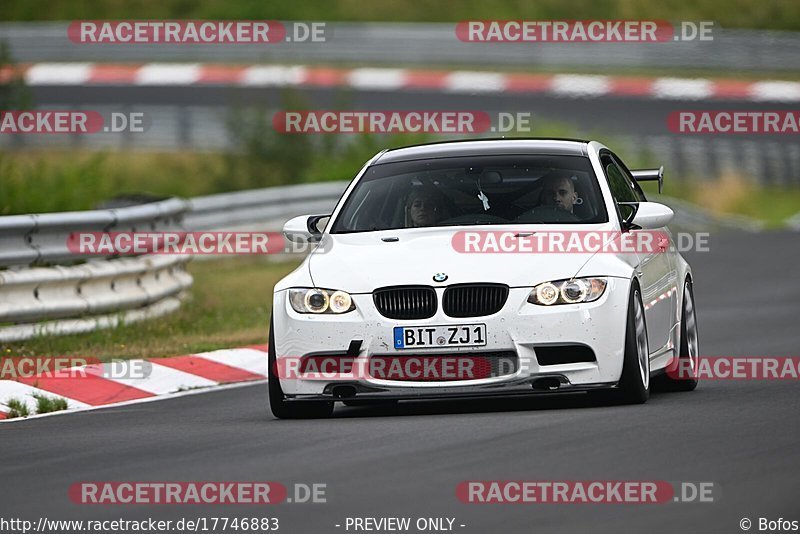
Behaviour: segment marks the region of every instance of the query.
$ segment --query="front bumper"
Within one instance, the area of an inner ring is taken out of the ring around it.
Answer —
[[[288,291],[276,292],[273,305],[275,352],[279,368],[284,360],[305,358],[310,355],[345,354],[354,346],[360,347],[354,359],[365,364],[373,356],[407,356],[410,351],[394,349],[393,330],[394,326],[420,326],[475,324],[486,324],[486,345],[479,348],[435,348],[412,351],[415,356],[467,356],[490,352],[514,352],[519,362],[513,372],[500,376],[462,380],[438,381],[389,380],[362,373],[356,377],[342,376],[305,378],[302,374],[280,375],[281,387],[288,398],[298,400],[337,399],[345,391],[354,392],[357,399],[419,399],[528,394],[534,391],[533,384],[558,382],[558,390],[578,391],[600,387],[611,387],[619,381],[622,368],[630,280],[609,277],[607,289],[601,298],[591,303],[546,307],[526,302],[531,288],[512,288],[503,310],[493,315],[471,318],[450,318],[440,308],[432,318],[421,320],[393,320],[381,316],[374,306],[371,294],[353,294],[356,310],[342,315],[297,314],[288,304]],[[595,361],[542,365],[537,358],[536,348],[581,344],[594,351]],[[440,303],[444,288],[436,288]]]

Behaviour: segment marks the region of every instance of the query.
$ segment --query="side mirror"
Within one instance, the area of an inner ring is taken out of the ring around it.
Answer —
[[[628,222],[628,226],[637,227],[644,229],[657,229],[665,226],[674,218],[674,212],[668,207],[662,204],[653,202],[639,202],[632,220]]]
[[[323,219],[329,218],[331,215],[304,215],[295,217],[286,222],[283,228],[283,234],[288,240],[299,243],[310,242],[318,242],[322,236],[322,232],[318,227],[318,223]]]

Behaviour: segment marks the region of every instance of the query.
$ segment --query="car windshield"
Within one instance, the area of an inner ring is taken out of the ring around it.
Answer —
[[[419,227],[439,227],[464,225],[537,224],[579,224],[607,222],[608,218],[596,178],[588,158],[583,156],[503,155],[442,158],[375,164],[370,167],[347,198],[332,228],[331,233],[348,233]]]

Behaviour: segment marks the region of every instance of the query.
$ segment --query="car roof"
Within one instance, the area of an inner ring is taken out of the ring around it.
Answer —
[[[514,138],[507,139],[458,140],[418,145],[387,150],[374,159],[373,164],[379,164],[435,158],[483,155],[499,155],[526,154],[587,156],[587,141],[572,139],[551,139]]]

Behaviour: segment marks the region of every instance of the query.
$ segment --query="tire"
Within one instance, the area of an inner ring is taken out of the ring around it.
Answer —
[[[596,392],[603,398],[617,404],[643,404],[648,400],[650,392],[650,377],[649,344],[647,335],[646,322],[639,285],[634,282],[630,292],[626,326],[625,345],[622,373],[616,389]]]
[[[684,290],[682,304],[678,359],[673,369],[660,377],[659,388],[667,391],[693,391],[698,385],[697,371],[699,363],[699,341],[693,291],[691,280],[687,278],[684,284]],[[687,365],[691,378],[685,378],[681,376]]]
[[[335,403],[326,401],[303,401],[293,402],[287,401],[281,387],[277,373],[277,359],[275,351],[274,332],[274,325],[272,317],[270,323],[268,354],[268,389],[269,403],[272,414],[278,419],[301,419],[324,418],[332,415]]]

